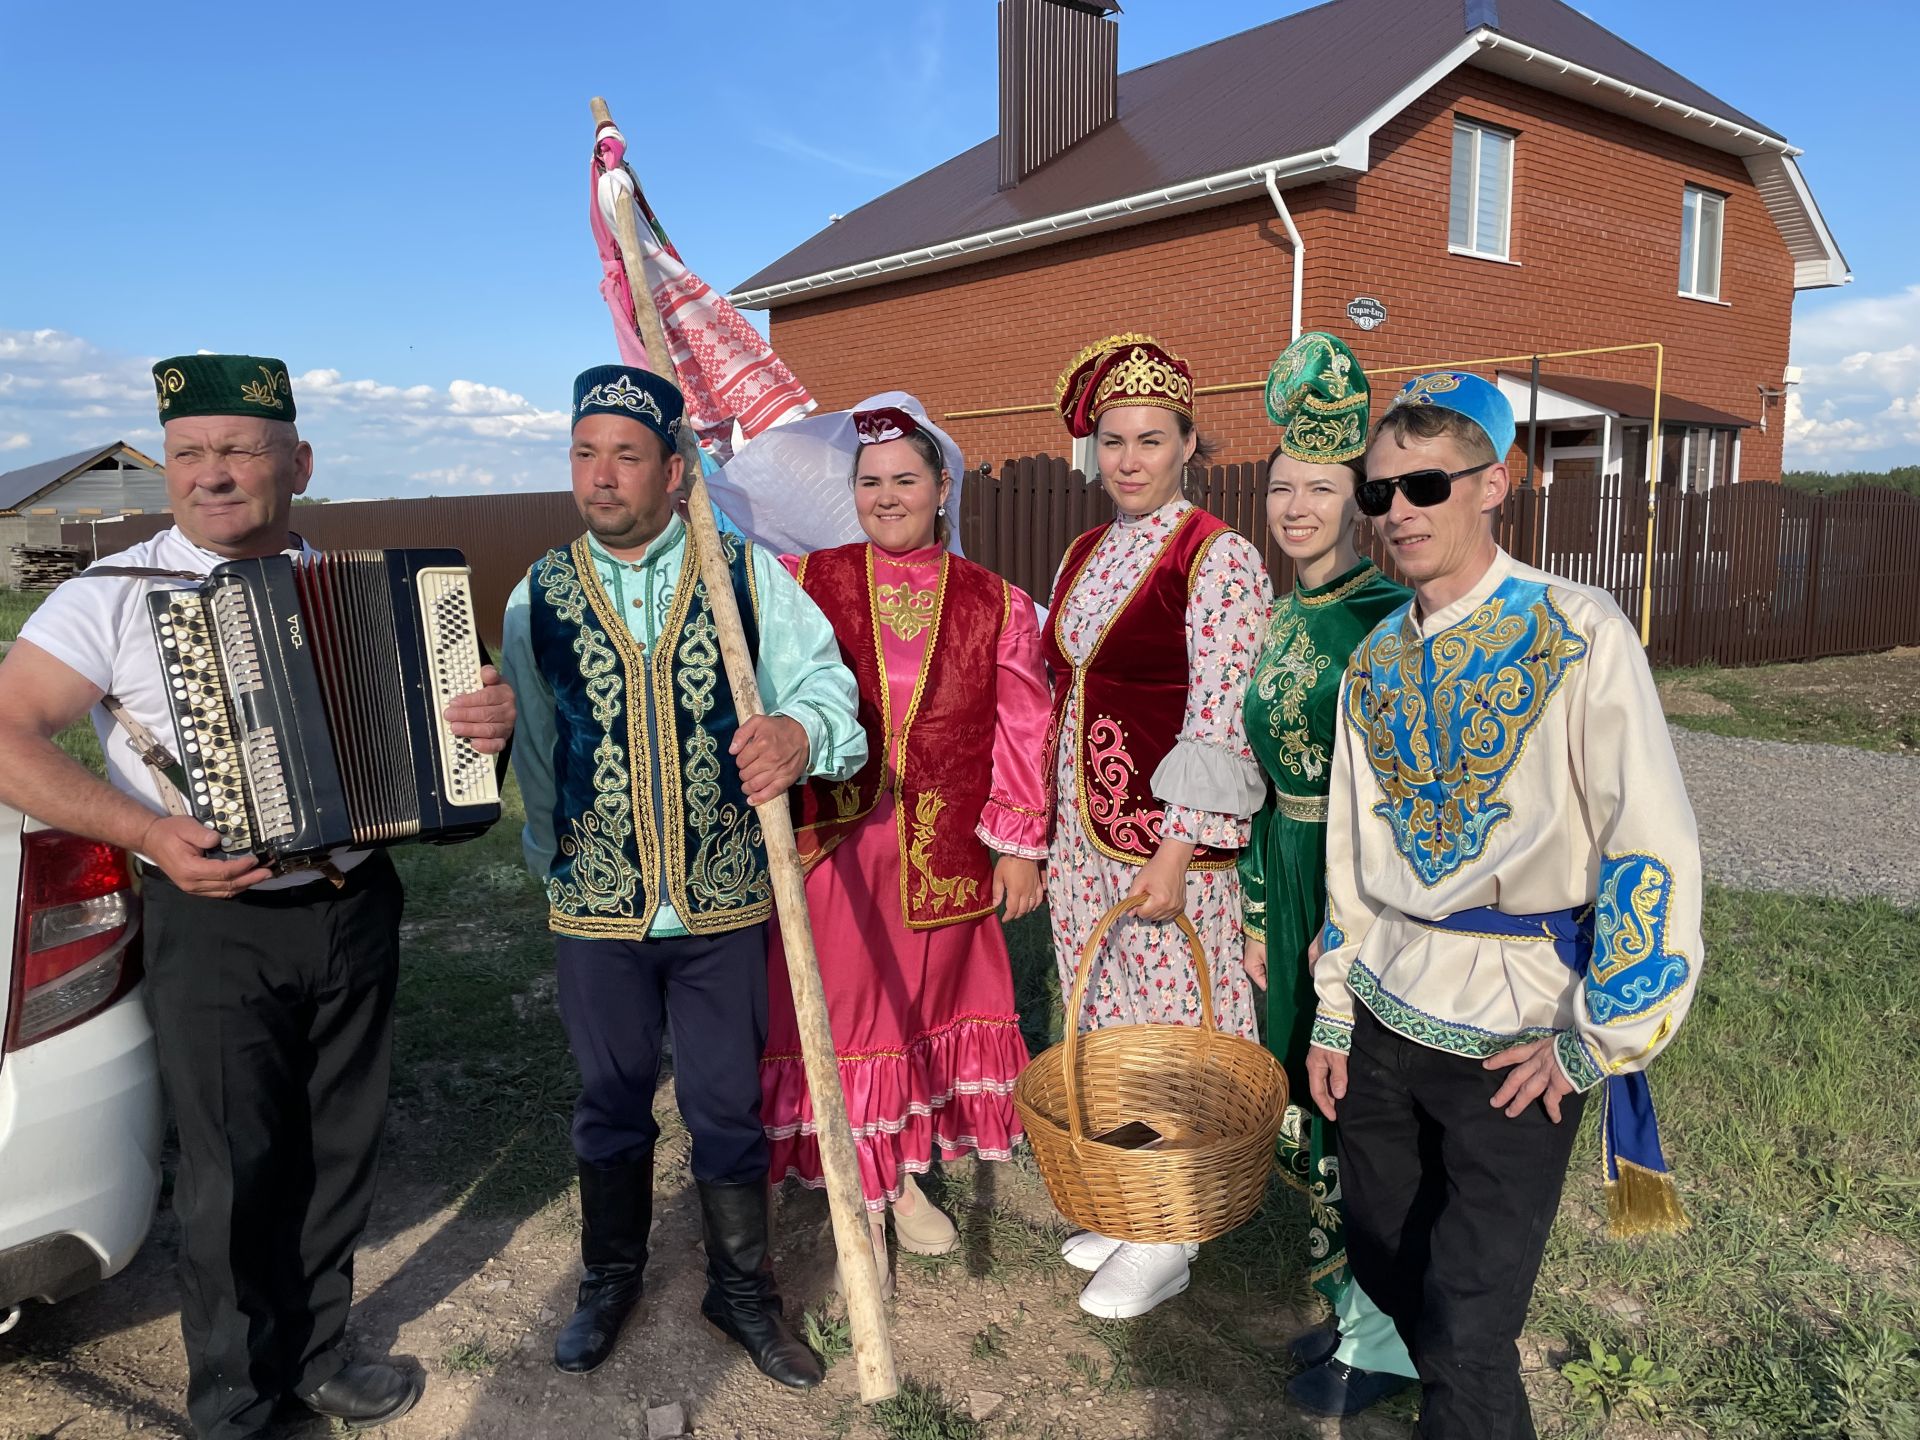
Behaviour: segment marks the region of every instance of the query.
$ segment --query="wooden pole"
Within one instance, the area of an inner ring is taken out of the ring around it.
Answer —
[[[849,1318],[861,1400],[870,1405],[894,1396],[898,1389],[878,1272],[873,1255],[856,1155],[810,927],[801,867],[785,793],[758,805],[791,984]],[[689,538],[714,618],[723,660],[740,722],[765,712],[704,479],[692,424],[682,423],[678,443],[685,470]],[[613,223],[633,297],[636,323],[655,368],[672,379],[672,362],[660,317],[645,276],[633,207],[616,207]],[[603,98],[591,100],[597,132],[614,124]]]

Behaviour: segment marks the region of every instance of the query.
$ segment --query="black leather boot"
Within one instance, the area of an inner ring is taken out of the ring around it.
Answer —
[[[556,1339],[553,1364],[564,1373],[588,1373],[602,1364],[612,1352],[621,1328],[641,1296],[652,1208],[653,1160],[650,1152],[644,1159],[603,1167],[581,1160],[578,1165],[583,1223],[581,1250],[586,1275],[579,1287],[576,1310]]]
[[[819,1360],[787,1324],[775,1286],[770,1259],[770,1192],[764,1181],[739,1184],[698,1183],[709,1283],[701,1312],[714,1325],[741,1345],[761,1372],[784,1386],[802,1390],[819,1384],[825,1375]]]

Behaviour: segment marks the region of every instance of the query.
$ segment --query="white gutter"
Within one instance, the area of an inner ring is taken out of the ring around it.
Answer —
[[[1647,89],[1641,88],[1514,40],[1491,30],[1482,29],[1472,37],[1481,48],[1513,56],[1527,64],[1537,64],[1557,70],[1562,74],[1608,90],[1628,100],[1650,104],[1657,110],[1673,110],[1679,119],[1705,124],[1710,129],[1727,131],[1732,139],[1789,156],[1801,155],[1802,150],[1781,139]]]
[[[1287,207],[1277,182],[1277,172],[1270,167],[1264,174],[1265,185],[1292,245],[1292,295],[1290,340],[1298,339],[1302,330],[1304,244]]]
[[[810,291],[844,285],[1044,237],[1049,237],[1265,184],[1277,194],[1276,179],[1312,171],[1332,163],[1341,153],[1336,145],[1189,181],[1070,212],[1064,212],[790,280],[752,290],[734,292],[727,297],[736,307],[757,308]]]

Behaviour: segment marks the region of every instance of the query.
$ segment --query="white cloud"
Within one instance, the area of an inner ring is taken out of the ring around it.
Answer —
[[[1878,469],[1920,461],[1920,284],[1887,296],[1849,295],[1796,322],[1792,351],[1794,363],[1803,369],[1802,381],[1787,397],[1785,417],[1786,464],[1789,468]]]
[[[351,377],[334,368],[315,368],[292,378],[302,434],[316,447],[316,477],[311,493],[317,498],[343,498],[335,484],[359,495],[449,493],[565,487],[568,413],[542,407],[505,387],[458,377],[444,385],[397,385],[375,378]],[[54,330],[0,331],[0,452],[24,451],[23,459],[45,458],[122,438],[157,458],[162,438],[154,419],[150,359],[107,352],[81,337]]]

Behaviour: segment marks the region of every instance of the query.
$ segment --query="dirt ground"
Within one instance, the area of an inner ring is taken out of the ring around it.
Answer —
[[[819,1391],[795,1395],[771,1385],[698,1316],[703,1261],[682,1133],[663,1137],[648,1294],[609,1365],[590,1377],[565,1377],[551,1369],[550,1347],[577,1283],[577,1211],[570,1194],[522,1220],[471,1218],[407,1174],[414,1140],[404,1120],[391,1131],[380,1201],[358,1268],[352,1340],[361,1355],[392,1354],[426,1373],[426,1396],[406,1419],[380,1432],[397,1440],[505,1440],[509,1437],[646,1436],[647,1407],[682,1403],[696,1436],[764,1440],[890,1436],[898,1440],[1037,1439],[1151,1440],[1172,1435],[1403,1438],[1410,1432],[1402,1408],[1340,1424],[1297,1416],[1278,1394],[1287,1369],[1280,1359],[1262,1404],[1216,1403],[1205,1378],[1225,1356],[1128,1355],[1127,1326],[1086,1326],[1074,1302],[1081,1276],[1048,1253],[1064,1233],[1036,1177],[1021,1164],[947,1168],[947,1201],[971,1194],[988,1208],[974,1213],[961,1252],[937,1262],[902,1256],[891,1320],[898,1372],[935,1395],[919,1414],[878,1421],[858,1405],[853,1364],[842,1356]],[[17,1331],[0,1341],[0,1436],[13,1440],[190,1435],[181,1410],[185,1379],[172,1268],[178,1229],[166,1208],[130,1270],[60,1307],[30,1307]],[[825,1198],[789,1185],[779,1199],[777,1267],[790,1311],[831,1304],[832,1248]],[[1251,1320],[1273,1354],[1314,1316],[1262,1301]],[[1214,1286],[1200,1285],[1179,1301],[1202,1344],[1224,1318]],[[283,1440],[316,1440],[333,1432],[312,1417],[283,1424]],[[1190,1367],[1192,1384],[1146,1385],[1129,1378],[1143,1367],[1179,1377]]]
[[[1920,646],[1882,652],[1741,670],[1708,669],[1668,672],[1661,676],[1660,691],[1669,715],[1682,723],[1695,716],[1719,721],[1749,716],[1762,738],[1817,740],[1827,738],[1909,753],[1920,748]]]

